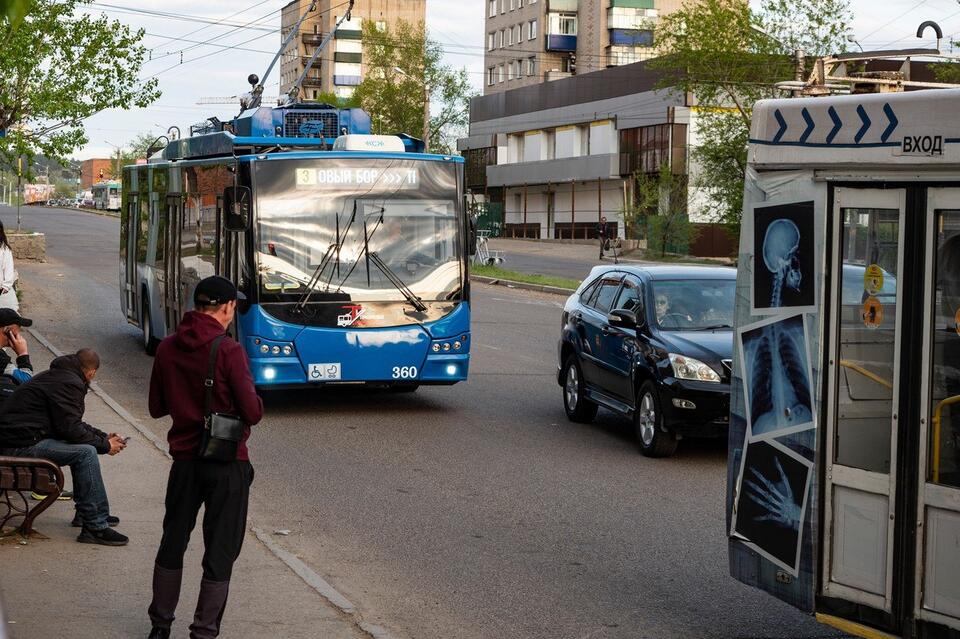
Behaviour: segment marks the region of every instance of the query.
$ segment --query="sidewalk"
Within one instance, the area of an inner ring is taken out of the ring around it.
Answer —
[[[615,263],[611,254],[608,250],[603,260],[599,260],[599,241],[589,244],[496,238],[491,238],[488,243],[491,249],[504,251],[505,261],[499,265],[506,269],[525,273],[546,275],[581,280],[587,276],[594,265]],[[635,259],[629,256],[621,258],[618,253],[618,262],[631,265],[658,264],[657,261]],[[682,264],[683,262],[671,261],[670,264]]]
[[[0,588],[10,635],[13,639],[47,639],[58,636],[79,639],[115,639],[146,638],[151,627],[145,611],[150,601],[153,559],[160,539],[165,487],[170,462],[166,455],[92,391],[87,395],[85,420],[105,431],[131,436],[127,449],[116,457],[100,456],[112,512],[122,520],[117,529],[131,538],[129,546],[116,548],[76,543],[77,529],[69,526],[74,512],[73,501],[59,501],[38,518],[34,527],[48,539],[32,538],[23,545],[17,535],[0,542]],[[356,639],[371,636],[309,586],[248,530],[242,553],[236,565],[220,637],[250,639],[262,637]],[[201,577],[202,533],[200,529],[201,511],[185,561],[183,586],[172,637],[187,637]],[[53,355],[31,336],[27,337],[35,370],[46,370]]]

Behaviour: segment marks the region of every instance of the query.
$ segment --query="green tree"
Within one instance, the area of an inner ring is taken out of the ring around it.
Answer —
[[[9,25],[13,30],[19,27],[30,6],[30,0],[0,0],[0,24],[2,24],[4,19],[9,22]],[[0,33],[7,31],[7,29],[0,29]]]
[[[687,207],[688,197],[688,181],[685,175],[674,173],[666,162],[655,175],[637,171],[633,176],[635,187],[635,202],[624,211],[624,218],[628,225],[633,226],[635,234],[641,228],[645,229],[649,250],[658,249],[661,257],[668,252],[686,252],[690,243],[696,239],[698,232],[696,228],[689,220]]]
[[[451,153],[457,135],[465,129],[469,121],[469,101],[476,94],[471,88],[464,69],[457,70],[442,64],[442,46],[428,37],[423,23],[413,24],[400,20],[393,29],[378,30],[375,21],[363,21],[364,63],[368,71],[354,96],[373,119],[373,131],[389,133],[403,132],[422,137],[431,152]],[[434,106],[429,117],[424,113],[429,103]]]
[[[33,0],[21,26],[9,35],[0,52],[0,130],[7,130],[7,136],[0,139],[0,165],[16,166],[18,156],[26,158],[25,167],[37,153],[61,160],[88,141],[82,126],[82,120],[107,108],[145,107],[159,96],[156,80],[140,81],[138,74],[147,50],[140,44],[144,33],[102,16],[96,17],[79,11],[92,0]]]
[[[649,66],[664,73],[659,86],[691,95],[697,108],[698,146],[689,153],[695,176],[693,186],[713,204],[717,219],[738,232],[742,206],[743,187],[752,106],[758,100],[782,95],[774,86],[778,82],[795,78],[796,66],[793,55],[796,49],[802,49],[810,63],[817,57],[843,50],[848,25],[852,17],[847,0],[765,0],[755,12],[743,0],[688,0],[679,11],[661,18],[656,26],[655,45],[664,55],[651,61]]]
[[[329,104],[342,109],[354,108],[358,108],[362,106],[356,96],[346,97],[337,96],[334,92],[320,92],[317,96],[311,99],[313,102]]]

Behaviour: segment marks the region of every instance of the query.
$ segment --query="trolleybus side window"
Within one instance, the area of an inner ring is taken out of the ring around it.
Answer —
[[[937,248],[934,280],[935,284],[932,337],[931,412],[931,419],[928,473],[931,482],[960,488],[960,323],[960,232],[960,210],[936,210],[935,224]]]
[[[837,391],[836,464],[887,474],[891,465],[891,438],[897,306],[896,292],[899,216],[897,209],[843,208],[842,213],[841,251],[842,261],[840,291],[858,287],[865,292],[862,296],[839,295],[838,360],[840,367]],[[866,276],[873,271],[883,273],[882,281],[871,283]]]
[[[147,259],[147,248],[150,220],[150,206],[148,197],[140,197],[139,216],[138,222],[139,224],[139,232],[137,238],[137,262],[144,263]]]

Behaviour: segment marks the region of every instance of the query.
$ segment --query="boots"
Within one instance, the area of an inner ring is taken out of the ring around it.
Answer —
[[[155,563],[153,578],[153,599],[148,610],[148,614],[155,629],[166,629],[169,634],[169,629],[173,621],[180,593],[182,570],[176,570],[166,569]],[[159,636],[163,636],[162,632]]]
[[[201,584],[194,621],[190,626],[190,639],[212,639],[218,636],[221,622],[224,612],[229,589],[229,581],[216,582],[203,578]]]

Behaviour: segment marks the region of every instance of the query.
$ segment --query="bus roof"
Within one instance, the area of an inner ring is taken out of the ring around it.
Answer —
[[[932,89],[908,92],[765,100],[757,103],[753,112],[748,161],[755,169],[804,168],[832,168],[873,165],[886,167],[937,168],[960,164],[960,89]]]

